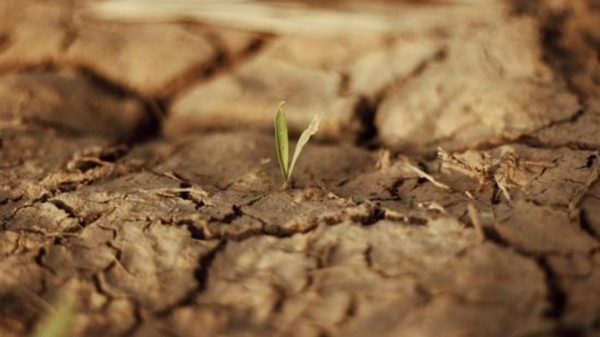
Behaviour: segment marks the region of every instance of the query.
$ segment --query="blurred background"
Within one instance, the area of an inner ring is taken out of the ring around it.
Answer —
[[[597,62],[589,61],[598,51],[597,15],[589,9],[599,6],[593,1],[416,0],[410,1],[300,1],[114,0],[98,1],[66,0],[4,0],[0,5],[0,67],[3,71],[0,94],[3,116],[35,119],[76,131],[95,132],[124,140],[139,139],[158,134],[169,136],[209,129],[271,129],[274,111],[280,101],[287,100],[292,133],[301,131],[317,112],[325,117],[320,138],[418,152],[435,150],[439,146],[452,149],[519,136],[556,120],[567,118],[579,109],[580,96],[597,89],[598,76]],[[567,88],[577,88],[577,95]],[[566,53],[572,56],[556,58]]]

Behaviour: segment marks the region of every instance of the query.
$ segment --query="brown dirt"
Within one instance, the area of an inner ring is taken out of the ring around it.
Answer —
[[[511,1],[473,7],[464,20],[426,20],[392,36],[282,36],[258,34],[185,23],[138,24],[105,22],[77,14],[82,1],[3,0],[0,4],[0,309],[0,337],[27,336],[65,288],[77,294],[79,304],[70,336],[600,336],[600,74],[600,3],[596,1]],[[297,134],[316,111],[326,116],[318,139],[307,146],[296,169],[292,189],[282,190],[271,130],[273,111],[280,99],[287,99],[291,130]],[[461,17],[465,8],[414,5],[414,15]]]

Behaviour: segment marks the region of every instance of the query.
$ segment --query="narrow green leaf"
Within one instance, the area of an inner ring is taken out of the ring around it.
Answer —
[[[34,337],[67,337],[68,335],[71,321],[74,314],[76,303],[76,299],[74,295],[70,293],[64,293],[59,302],[55,310],[44,318],[37,327],[33,336]]]
[[[286,115],[283,106],[284,102],[280,102],[275,119],[275,134],[277,154],[279,163],[284,180],[284,183],[287,184],[289,177],[289,144],[287,124]]]
[[[321,115],[315,115],[312,120],[308,127],[302,133],[295,148],[293,158],[289,169],[288,176],[291,177],[294,168],[298,158],[303,148],[307,143],[313,134],[314,135],[318,130],[320,125],[321,119]]]

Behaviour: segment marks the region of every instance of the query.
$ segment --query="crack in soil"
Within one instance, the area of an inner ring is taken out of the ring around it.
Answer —
[[[212,61],[207,64],[198,65],[187,71],[184,71],[180,77],[173,80],[166,87],[170,88],[169,101],[184,94],[197,84],[213,80],[222,74],[229,73],[235,69],[251,60],[267,47],[270,41],[276,37],[269,34],[260,34],[252,38],[245,48],[237,53],[231,53],[226,46],[226,43],[218,33],[212,30],[201,32],[202,35],[215,51],[215,55]],[[185,23],[183,27],[188,31],[193,33],[193,28],[197,26],[196,24]]]
[[[35,263],[41,268],[47,271],[54,276],[57,276],[58,274],[55,270],[46,264],[44,260],[48,253],[47,248],[43,246],[39,248],[37,253],[34,258]]]
[[[448,51],[445,45],[439,51],[432,56],[421,61],[410,74],[404,77],[396,78],[375,93],[372,99],[360,94],[357,102],[354,107],[351,122],[352,128],[356,129],[354,139],[354,144],[372,150],[380,149],[380,145],[378,137],[379,132],[375,122],[379,107],[386,97],[391,91],[408,82],[423,73],[427,68],[433,64],[441,62],[446,59]],[[338,93],[341,97],[348,89],[349,83],[353,82],[350,74],[345,72],[341,74],[341,80],[339,86]]]
[[[579,221],[579,225],[583,232],[584,232],[589,236],[593,238],[597,241],[600,242],[600,233],[597,232],[592,226],[590,222],[588,213],[583,209],[579,209],[579,213],[578,215]]]
[[[214,248],[200,257],[198,264],[194,272],[194,277],[197,283],[196,287],[189,292],[174,304],[163,309],[155,313],[159,317],[167,317],[176,309],[188,306],[193,305],[196,298],[200,294],[208,287],[208,280],[211,266],[219,253],[224,251],[227,246],[228,240],[222,238]]]
[[[106,298],[106,302],[101,306],[101,311],[106,311],[109,307],[111,303],[115,298],[114,294],[109,291],[107,291],[104,278],[104,271],[92,275],[91,279],[95,289],[98,293],[102,295]]]
[[[75,212],[74,208],[70,206],[63,201],[61,200],[54,199],[49,201],[48,202],[53,205],[60,210],[61,210],[66,213],[68,217],[74,219],[78,224],[80,228],[80,229],[84,229],[89,223],[86,221]]]
[[[353,295],[350,295],[350,299],[348,304],[344,312],[344,316],[342,318],[337,324],[337,326],[341,327],[348,324],[357,316],[359,303],[357,296]]]
[[[237,219],[241,218],[244,214],[241,209],[241,207],[236,205],[232,205],[231,210],[231,211],[219,219],[217,218],[212,218],[208,221],[222,223],[226,224],[230,224]]]
[[[567,300],[568,300],[566,292],[561,289],[559,285],[556,273],[553,271],[545,257],[539,257],[534,259],[541,270],[543,271],[545,278],[548,291],[548,299],[550,306],[544,313],[544,315],[556,321],[560,321],[565,312]]]
[[[146,320],[143,314],[143,309],[140,303],[132,299],[128,299],[133,305],[133,315],[134,321],[130,327],[122,334],[123,337],[130,336],[134,336],[137,331],[141,328]]]
[[[542,314],[553,321],[557,324],[552,330],[560,336],[572,336],[564,333],[574,331],[572,327],[564,327],[561,321],[565,313],[568,300],[568,295],[566,291],[561,288],[557,275],[551,267],[547,260],[548,254],[540,255],[532,254],[520,248],[516,247],[506,240],[492,227],[484,227],[485,239],[501,248],[510,250],[522,257],[532,261],[536,264],[544,276],[547,292],[547,301],[549,306]]]
[[[543,150],[555,150],[565,148],[575,151],[600,151],[600,146],[591,145],[583,142],[575,141],[559,142],[555,144],[548,144],[543,142],[534,134],[530,134],[528,135],[523,135],[514,141],[514,143],[519,144],[525,145],[532,148]],[[490,145],[487,149],[497,147],[497,143],[496,146]],[[482,150],[486,150],[485,146]]]
[[[566,12],[559,14],[555,13],[541,22],[540,33],[540,43],[544,51],[543,58],[547,65],[554,69],[563,79],[567,85],[567,89],[577,97],[580,104],[586,106],[587,94],[575,84],[572,78],[572,71],[569,70],[566,62],[571,56],[568,51],[561,45],[561,41],[565,27],[569,18],[570,14]]]

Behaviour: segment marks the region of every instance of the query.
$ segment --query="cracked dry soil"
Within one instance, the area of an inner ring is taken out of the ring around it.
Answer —
[[[65,288],[77,295],[79,304],[69,336],[590,336],[600,336],[600,67],[599,1],[488,1],[482,6],[404,5],[397,15],[412,19],[396,35],[282,36],[183,23],[128,23],[108,22],[75,14],[84,1],[3,0],[0,4],[0,320],[0,337],[28,336]],[[294,188],[282,191],[271,130],[273,111],[280,99],[288,99],[290,129],[297,133],[317,111],[326,117],[319,139],[308,145],[295,171]]]

